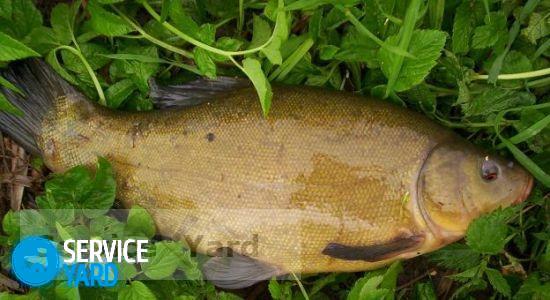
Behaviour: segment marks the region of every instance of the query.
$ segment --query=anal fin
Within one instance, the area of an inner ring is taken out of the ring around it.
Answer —
[[[390,258],[393,256],[416,249],[421,245],[424,240],[424,233],[415,235],[399,236],[387,242],[379,244],[360,246],[352,246],[335,243],[330,243],[323,249],[322,253],[331,257],[346,260],[361,260],[369,262],[374,262]]]
[[[205,277],[215,285],[220,288],[229,289],[238,289],[250,286],[258,282],[269,279],[280,274],[280,270],[270,265],[247,256],[241,255],[232,251],[228,248],[221,248],[217,250],[222,256],[211,257],[203,266],[202,270]]]

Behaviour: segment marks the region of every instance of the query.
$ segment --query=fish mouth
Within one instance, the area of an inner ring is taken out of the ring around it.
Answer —
[[[532,190],[534,184],[534,180],[532,176],[528,175],[528,179],[527,184],[526,184],[524,189],[517,199],[513,202],[514,206],[516,204],[519,204],[526,200],[529,196]]]

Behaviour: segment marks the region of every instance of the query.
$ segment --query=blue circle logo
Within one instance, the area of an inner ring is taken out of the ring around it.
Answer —
[[[12,254],[12,269],[17,278],[22,282],[32,287],[36,287],[44,285],[52,281],[58,274],[60,263],[60,256],[53,242],[47,239],[40,237],[31,236],[20,241],[15,248]]]

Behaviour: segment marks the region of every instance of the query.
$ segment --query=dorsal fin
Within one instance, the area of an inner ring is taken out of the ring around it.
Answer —
[[[250,82],[246,79],[235,77],[224,77],[220,76],[215,79],[200,79],[179,85],[170,85],[164,86],[158,85],[154,79],[149,80],[150,92],[150,97],[155,107],[158,108],[187,107],[196,105],[222,97],[229,92],[244,88],[251,86]]]
[[[424,234],[416,234],[418,235],[399,236],[387,242],[379,244],[360,246],[350,246],[337,243],[329,243],[322,252],[324,254],[336,258],[346,260],[361,260],[369,262],[374,262],[390,258],[393,256],[409,251],[411,251],[419,247],[424,240]]]

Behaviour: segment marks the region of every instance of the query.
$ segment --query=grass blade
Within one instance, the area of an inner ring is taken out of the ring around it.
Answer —
[[[380,39],[366,28],[349,10],[344,8],[340,6],[335,7],[339,9],[344,13],[346,17],[356,28],[359,33],[367,37],[372,40],[381,47],[397,55],[412,58],[416,58],[411,54],[405,50],[401,48],[390,45],[386,43]]]
[[[521,163],[530,173],[546,187],[550,188],[550,175],[545,172],[525,154],[513,144],[508,140],[504,138],[499,135],[499,137],[503,143],[513,155],[517,161]]]
[[[522,9],[519,17],[514,22],[509,32],[508,37],[508,41],[505,50],[496,58],[491,67],[488,78],[488,82],[492,83],[496,83],[505,58],[511,48],[513,43],[518,35],[520,31],[520,26],[525,20],[534,10],[541,0],[528,0],[524,7]]]
[[[412,0],[407,9],[403,24],[400,30],[400,39],[398,47],[403,51],[407,51],[409,46],[416,22],[421,2],[420,0]],[[404,56],[397,56],[392,66],[386,89],[385,97],[388,97],[392,91],[398,77],[404,60]]]
[[[284,79],[288,74],[296,65],[310,49],[313,46],[314,42],[311,38],[308,38],[300,45],[296,51],[295,51],[269,76],[269,80],[276,80],[280,81]]]
[[[550,115],[549,115],[544,118],[538,121],[526,129],[512,137],[508,140],[513,144],[517,144],[525,141],[541,132],[544,128],[550,125]],[[497,149],[501,149],[504,148],[504,144],[497,145]]]

